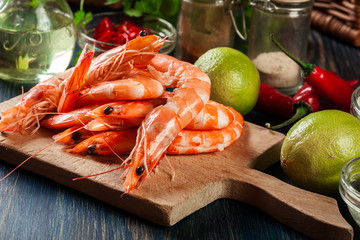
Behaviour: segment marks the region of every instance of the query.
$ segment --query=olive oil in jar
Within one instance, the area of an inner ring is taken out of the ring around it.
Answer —
[[[13,1],[18,3],[8,7],[0,13],[0,79],[11,81],[32,82],[42,81],[54,74],[60,73],[66,69],[71,61],[75,45],[76,35],[71,10],[66,12],[55,9],[53,5],[42,4],[36,7],[32,6],[25,1]]]

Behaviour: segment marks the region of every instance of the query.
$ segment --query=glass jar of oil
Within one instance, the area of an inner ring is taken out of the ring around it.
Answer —
[[[45,80],[52,75],[64,71],[68,66],[72,58],[75,45],[76,36],[72,12],[66,0],[5,0],[0,3],[0,79],[4,80],[20,82],[37,82]]]

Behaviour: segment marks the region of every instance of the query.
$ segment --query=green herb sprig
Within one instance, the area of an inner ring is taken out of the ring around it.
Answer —
[[[176,24],[176,20],[180,5],[180,0],[123,0],[122,3],[124,13],[129,16],[134,17],[139,17],[143,15],[143,14],[147,14],[163,18],[169,21],[174,24]],[[90,12],[86,12],[83,10],[84,0],[81,0],[80,4],[80,8],[74,15],[74,20],[76,27],[84,18],[89,19],[84,24],[88,23],[91,19],[92,13]],[[107,0],[103,5],[109,5],[114,4],[119,2],[121,0]],[[40,0],[32,0],[35,1],[42,1]]]
[[[28,3],[28,5],[34,8],[38,7],[40,5],[44,5],[45,1],[46,0],[32,0],[32,1]]]
[[[92,13],[90,12],[86,12],[83,10],[84,0],[81,0],[80,5],[80,9],[74,13],[74,20],[75,26],[77,26],[81,23],[83,19],[87,19],[86,21],[81,24],[85,25],[92,20]]]
[[[138,17],[142,16],[142,14],[150,14],[154,16],[166,17],[175,15],[177,14],[179,10],[180,0],[127,0],[123,0],[123,3],[124,11],[127,15],[131,16]],[[119,0],[107,0],[104,5],[108,5],[113,4],[119,2]]]

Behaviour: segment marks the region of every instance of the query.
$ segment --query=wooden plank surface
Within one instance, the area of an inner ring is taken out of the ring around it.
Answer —
[[[157,173],[152,175],[142,184],[140,188],[123,196],[121,170],[103,175],[74,182],[73,178],[110,170],[120,165],[119,160],[114,157],[98,157],[74,155],[66,153],[62,145],[54,144],[37,154],[35,158],[25,164],[24,168],[39,174],[153,222],[162,225],[170,226],[176,224],[180,220],[219,198],[232,198],[255,206],[269,214],[281,222],[311,237],[320,239],[325,237],[329,239],[340,236],[344,239],[352,239],[352,228],[342,217],[337,208],[336,200],[327,197],[311,193],[294,187],[260,171],[265,169],[278,160],[281,143],[284,135],[280,133],[268,130],[259,126],[246,122],[243,134],[239,140],[222,152],[187,156],[169,156],[170,161],[175,171],[175,179],[171,181],[172,175],[171,168],[164,160],[160,163]],[[0,137],[0,158],[15,165],[23,161],[26,157],[35,153],[52,142],[54,131],[42,130],[33,135],[5,134]],[[17,101],[13,99],[0,104],[0,112],[12,105]],[[278,207],[285,210],[278,212]]]

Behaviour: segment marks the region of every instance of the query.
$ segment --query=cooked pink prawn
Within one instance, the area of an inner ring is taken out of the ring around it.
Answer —
[[[171,78],[172,85],[176,85],[176,89],[171,93],[166,104],[159,106],[149,113],[146,117],[138,131],[136,143],[134,148],[126,161],[127,162],[131,161],[127,170],[127,175],[124,184],[125,192],[128,192],[138,186],[153,170],[158,164],[166,152],[171,143],[183,128],[190,123],[203,108],[208,101],[210,96],[210,79],[202,70],[189,63],[181,61],[171,56],[161,54],[157,54],[150,62],[150,66],[155,70],[161,73],[168,73]]]
[[[94,48],[86,52],[87,46],[86,44],[81,54],[72,74],[69,79],[61,84],[65,84],[64,85],[62,94],[57,108],[58,112],[67,112],[74,109],[75,102],[79,97],[80,91],[82,86],[81,85],[82,81],[86,75],[91,64],[94,53]]]
[[[232,119],[228,126],[221,129],[205,130],[190,130],[182,129],[166,151],[166,153],[171,155],[188,154],[195,154],[221,151],[227,147],[240,137],[243,128],[244,122],[242,115],[237,112],[232,108],[223,106],[232,117]],[[136,139],[137,129],[129,129],[124,131],[110,131],[97,134],[84,140],[68,151],[72,153],[94,155],[113,155],[114,153],[119,154],[126,154],[130,152],[136,143]],[[76,137],[80,135],[82,134],[76,134]]]
[[[145,68],[149,62],[161,48],[165,39],[154,35],[150,35],[148,36],[138,37],[121,46],[112,49],[101,54],[93,60],[93,62],[82,84],[81,88],[89,87],[101,82],[118,79],[122,77],[134,68]]]
[[[159,99],[136,101],[120,101],[102,105],[89,112],[83,116],[78,116],[79,112],[75,111],[75,112],[71,119],[90,117],[90,116],[94,119],[81,128],[84,131],[80,134],[73,131],[73,128],[66,130],[56,136],[66,136],[69,132],[73,132],[77,140],[79,135],[86,139],[85,130],[94,132],[114,130],[117,131],[140,126],[146,115],[150,112],[157,106],[166,102],[166,99],[159,98]],[[202,111],[183,129],[186,130],[207,130],[222,129],[228,126],[234,119],[234,114],[223,105],[213,101],[209,100]],[[68,119],[67,114],[54,116],[49,119],[55,118],[56,120],[51,122],[55,126],[47,126],[50,128],[58,128],[58,126],[64,126],[69,121],[61,122],[62,118]],[[81,122],[75,120],[70,122],[76,126]],[[60,142],[66,144],[67,144],[65,139]]]
[[[86,103],[87,99],[95,97],[109,97],[114,100],[110,95],[113,93],[116,94],[121,88],[126,86],[126,83],[119,83],[119,82],[100,85],[94,89],[93,86],[112,80],[120,79],[134,68],[143,67],[147,65],[149,61],[153,58],[155,53],[161,49],[164,39],[154,35],[135,38],[126,44],[110,50],[99,55],[98,57],[91,61],[93,50],[91,50],[85,54],[84,58],[88,60],[77,73],[78,77],[70,80],[66,82],[64,90],[62,94],[58,108],[58,112],[67,112],[74,109],[76,107],[88,105]],[[114,92],[108,91],[108,90],[114,87]],[[130,83],[131,78],[126,81],[128,85]],[[82,55],[83,57],[86,47],[85,45]],[[142,91],[138,87],[135,91]],[[139,76],[138,79],[146,76]],[[88,88],[93,89],[89,92]],[[80,97],[81,90],[83,95]],[[81,98],[78,103],[78,98]]]
[[[146,115],[156,107],[167,102],[165,98],[156,98],[156,99],[133,101],[127,101],[115,102],[103,105],[89,112],[87,115],[92,117],[94,119],[85,126],[85,129],[92,131],[97,131],[118,130],[125,129],[136,126],[140,126]]]
[[[86,54],[84,49],[82,54],[78,61],[77,65],[73,68],[69,69],[63,73],[53,76],[47,80],[39,83],[33,87],[24,95],[19,103],[6,111],[1,115],[0,126],[0,131],[5,132],[13,132],[18,131],[24,134],[26,130],[33,129],[34,133],[40,126],[40,120],[49,113],[53,113],[61,103],[65,108],[66,106],[62,100],[64,97],[63,91],[68,87],[69,82],[78,82],[83,75],[83,71],[87,71],[86,67],[91,61],[92,54],[89,59],[90,52]]]
[[[244,123],[243,116],[231,107],[226,107],[227,110],[233,117],[229,125],[221,129],[207,130],[189,130],[183,129],[176,137],[167,150],[167,154],[177,155],[205,153],[219,151],[223,150],[230,145],[241,136],[242,131]]]
[[[68,152],[73,153],[82,154],[86,153],[88,155],[113,155],[114,153],[121,154],[127,154],[131,151],[135,144],[136,139],[136,135],[137,129],[126,129],[128,130],[116,131],[108,131],[99,133],[86,139],[78,144],[73,148],[68,150]]]
[[[53,138],[56,142],[64,144],[69,146],[70,147],[79,143],[90,137],[95,135],[94,133],[85,129],[83,125],[75,125],[58,134],[56,134]]]
[[[92,117],[88,115],[89,112],[99,107],[99,106],[100,105],[96,104],[95,105],[91,105],[76,109],[66,113],[58,114],[54,115],[50,115],[42,120],[40,123],[41,127],[43,127],[53,129],[58,129],[67,128],[78,125],[84,125],[88,123],[93,119]]]
[[[74,103],[77,107],[98,103],[104,103],[111,102],[117,100],[138,100],[158,98],[164,94],[165,90],[161,83],[154,79],[143,76],[141,77],[129,78],[101,83],[91,88],[81,91],[80,96]]]
[[[74,68],[69,69],[63,73],[54,76],[43,82],[36,85],[25,94],[17,105],[2,113],[0,123],[0,132],[19,132],[24,133],[30,130],[36,131],[40,125],[39,122],[47,113],[53,113],[58,107],[60,111],[70,111],[71,107],[72,99],[76,98],[77,92],[87,86],[110,79],[115,79],[119,76],[122,76],[136,66],[141,67],[145,66],[153,58],[155,53],[160,49],[165,40],[153,35],[134,39],[123,46],[112,50],[100,55],[92,61],[92,64],[87,72],[85,81],[75,78],[85,71],[74,71]],[[69,87],[64,94],[69,94],[68,98],[64,96],[62,101],[59,105],[60,98],[62,97],[65,86]],[[65,84],[73,72],[74,76],[72,83]],[[83,63],[78,65],[83,66],[89,59],[85,58]]]
[[[94,109],[87,114],[94,118],[104,117],[109,118],[123,118],[144,117],[157,106],[167,103],[165,98],[157,98],[155,99],[144,100],[130,101],[124,101],[114,102],[102,105]]]
[[[31,129],[34,133],[40,126],[39,121],[48,113],[50,113],[56,110],[61,94],[62,89],[59,87],[60,83],[66,80],[70,76],[73,69],[69,69],[63,73],[53,76],[47,80],[39,83],[30,89],[27,93],[23,95],[19,103],[2,113],[0,121],[0,132],[19,132],[23,134]]]
[[[89,112],[88,115],[96,119],[90,122],[89,122],[85,128],[92,131],[120,130],[127,126],[140,126],[145,117],[158,105],[166,103],[166,98],[159,98],[157,99],[139,101],[130,101],[126,102],[105,104]],[[225,106],[216,102],[209,100],[203,109],[184,129],[193,130],[206,130],[221,129],[229,125],[234,115],[229,113]]]
[[[136,127],[140,126],[142,122],[144,119],[144,117],[134,117],[132,118],[98,118],[94,119],[85,125],[84,128],[87,130],[97,132],[101,131],[118,130],[122,130]]]
[[[203,109],[185,128],[185,129],[192,130],[207,130],[222,129],[226,127],[233,121],[234,115],[234,114],[229,111],[226,106],[211,100],[209,100]]]

